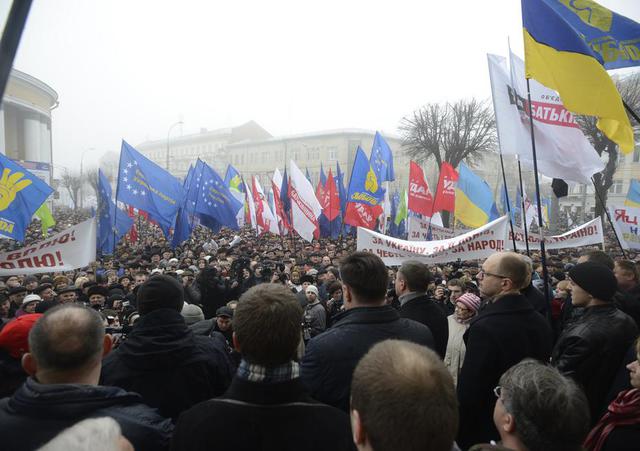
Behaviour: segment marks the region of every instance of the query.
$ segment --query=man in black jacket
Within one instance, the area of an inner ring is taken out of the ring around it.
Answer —
[[[584,308],[586,313],[564,330],[554,348],[552,356],[552,364],[564,374],[575,380],[583,389],[588,399],[593,423],[597,421],[605,406],[607,393],[613,383],[617,371],[627,350],[638,334],[637,326],[631,317],[616,308],[613,301],[617,286],[616,278],[609,268],[598,263],[586,262],[575,266],[569,271],[572,293],[572,305]]]
[[[40,447],[63,430],[86,418],[111,417],[119,423],[123,434],[134,446],[136,450],[157,450],[167,449],[173,428],[171,421],[160,416],[156,410],[144,405],[142,399],[138,394],[126,392],[118,388],[98,386],[102,356],[111,349],[111,337],[105,334],[100,315],[91,309],[75,303],[63,305],[49,310],[36,323],[29,334],[30,353],[25,354],[22,361],[24,369],[30,376],[11,398],[0,400],[0,433],[2,448],[15,451],[32,450]]]
[[[314,449],[349,450],[352,446],[348,416],[336,409],[313,400],[307,393],[299,378],[299,366],[294,360],[301,337],[300,322],[302,310],[292,291],[279,284],[260,284],[250,289],[242,296],[235,312],[233,340],[236,348],[242,355],[242,361],[230,387],[221,397],[198,404],[180,416],[172,442],[172,449],[183,451],[218,449],[251,450],[301,450]]]
[[[525,296],[520,293],[528,278],[528,266],[518,254],[507,252],[493,254],[483,264],[477,276],[480,286],[480,293],[487,302],[486,307],[471,321],[470,326],[465,335],[466,353],[457,387],[460,406],[460,426],[457,443],[464,449],[476,443],[487,442],[498,438],[498,433],[493,423],[493,410],[496,402],[493,390],[498,384],[499,378],[508,368],[528,357],[544,361],[548,360],[552,346],[552,334],[549,324],[544,317],[535,311]]]
[[[164,275],[154,275],[138,289],[138,310],[141,316],[123,343],[112,353],[107,356],[103,363],[101,382],[105,385],[112,385],[141,394],[146,403],[159,409],[163,415],[175,419],[185,410],[197,403],[223,393],[229,385],[234,370],[223,341],[193,334],[180,314],[183,304],[184,293],[182,284],[174,278]]]
[[[434,339],[436,352],[444,359],[448,338],[448,321],[444,312],[426,293],[427,287],[432,280],[431,275],[426,265],[418,261],[405,261],[398,270],[395,281],[395,290],[401,306],[400,312],[401,317],[411,319],[426,325],[430,329]]]
[[[341,261],[340,269],[343,285],[344,312],[337,315],[331,328],[309,341],[301,363],[301,377],[315,399],[348,412],[350,387],[353,372],[358,362],[372,346],[382,340],[395,338],[410,341],[434,349],[434,339],[428,327],[415,321],[399,317],[399,313],[390,305],[385,305],[388,280],[388,271],[380,258],[368,252],[355,252]]]

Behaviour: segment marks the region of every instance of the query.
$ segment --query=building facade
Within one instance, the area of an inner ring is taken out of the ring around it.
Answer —
[[[11,73],[0,108],[0,151],[12,159],[22,163],[50,185],[51,182],[52,144],[51,113],[58,105],[58,94],[49,86],[40,80],[28,74],[14,69]]]

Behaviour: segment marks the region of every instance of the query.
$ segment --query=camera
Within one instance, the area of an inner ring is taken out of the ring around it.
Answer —
[[[303,320],[301,326],[302,326],[303,340],[306,342],[311,339],[311,332],[312,328],[311,323],[311,315],[307,312],[305,312],[303,316]]]

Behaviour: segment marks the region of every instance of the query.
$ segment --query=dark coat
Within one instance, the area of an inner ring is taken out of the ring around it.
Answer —
[[[528,299],[532,306],[534,310],[541,314],[542,316],[546,318],[548,313],[549,307],[545,298],[545,295],[530,282],[529,286],[522,290],[521,291],[524,296]]]
[[[614,302],[618,309],[630,316],[635,321],[638,328],[640,328],[640,285],[636,285],[634,288],[628,291],[618,291],[614,297]]]
[[[177,451],[189,451],[217,449],[242,451],[265,450],[349,450],[353,448],[348,416],[337,409],[320,403],[310,398],[298,379],[286,382],[268,384],[246,381],[235,378],[229,389],[222,397],[200,403],[181,415],[170,447]]]
[[[138,394],[125,392],[119,388],[76,384],[64,384],[46,385],[40,384],[31,377],[11,397],[0,400],[0,433],[2,449],[17,451],[30,451],[36,449],[55,437],[58,433],[80,421],[88,418],[111,417],[119,423],[123,434],[132,443],[136,450],[160,450],[167,449],[173,428],[171,421],[160,416],[157,410],[144,405],[142,399]]]
[[[393,307],[387,305],[379,307],[360,307],[347,310],[336,316],[332,327],[309,341],[300,366],[302,381],[308,388],[313,398],[347,412],[349,408],[350,387],[353,372],[358,362],[374,344],[387,339],[399,339],[409,341],[435,349],[434,340],[429,328],[412,320],[401,318],[399,314]]]
[[[101,384],[117,386],[129,391],[140,393],[147,404],[159,408],[162,415],[176,419],[180,413],[199,402],[222,394],[228,386],[233,375],[233,366],[222,341],[196,335],[188,328],[179,312],[169,309],[159,309],[142,316],[122,344],[104,359],[101,378]]]
[[[533,309],[527,298],[519,293],[500,297],[494,302],[488,303],[472,321],[464,337],[466,345],[466,354],[457,385],[459,403],[460,425],[457,442],[463,450],[474,444],[485,442],[500,438],[493,423],[493,412],[496,399],[493,390],[498,384],[500,376],[508,369],[525,358],[532,358],[547,362],[552,346],[552,332],[548,321]]]
[[[427,294],[407,301],[400,309],[400,315],[401,317],[413,320],[425,325],[431,330],[435,344],[435,349],[442,359],[444,359],[448,340],[448,324],[447,317],[442,310]]]
[[[632,425],[620,426],[616,427],[610,432],[601,449],[601,451],[638,451],[638,443],[640,443],[640,424],[634,424]]]
[[[554,348],[551,361],[554,366],[564,374],[572,378],[582,387],[589,402],[593,424],[597,422],[599,414],[606,405],[606,396],[612,385],[619,367],[628,348],[638,334],[638,329],[632,318],[619,310],[612,304],[588,307],[582,317],[568,327],[560,336]]]

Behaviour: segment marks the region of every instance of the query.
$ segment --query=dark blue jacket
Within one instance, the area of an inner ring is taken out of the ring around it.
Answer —
[[[380,307],[361,307],[350,309],[336,316],[331,328],[310,340],[301,363],[301,379],[309,390],[312,398],[347,412],[349,408],[350,389],[353,372],[358,362],[374,344],[387,339],[397,339],[410,341],[434,349],[434,339],[428,327],[412,320],[401,318],[399,314],[393,307],[387,305]]]
[[[138,394],[126,392],[118,388],[77,384],[60,384],[44,385],[29,377],[26,382],[11,397],[0,400],[0,445],[3,449],[15,451],[31,451],[45,444],[63,430],[86,418],[111,417],[119,423],[123,434],[133,445],[137,451],[144,450],[163,450],[168,448],[173,428],[171,421],[160,416],[157,410],[144,405],[142,399]]]
[[[179,414],[197,403],[220,395],[225,392],[233,376],[234,368],[223,341],[193,334],[178,311],[170,309],[158,309],[142,316],[122,344],[104,359],[101,377],[101,384],[121,387],[126,390],[139,393],[147,404],[160,410],[161,414],[176,420]]]

